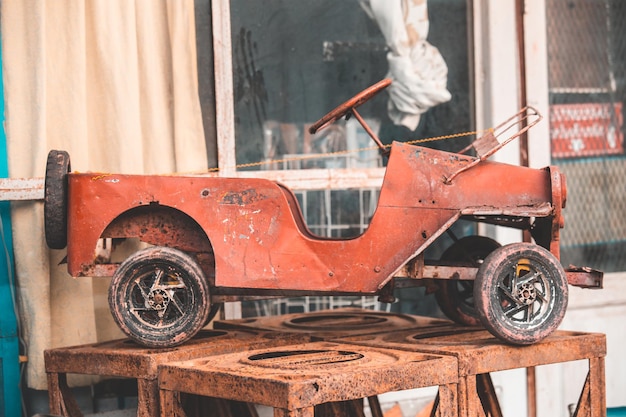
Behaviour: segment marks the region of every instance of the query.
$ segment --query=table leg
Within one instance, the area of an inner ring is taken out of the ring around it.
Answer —
[[[606,417],[606,396],[605,373],[605,357],[600,357],[598,358],[593,358],[589,360],[589,386],[590,392],[589,396],[591,413],[593,417]]]
[[[460,416],[459,395],[458,384],[448,384],[439,386],[437,397],[437,406],[433,405],[433,414],[437,410],[436,414],[440,417],[455,417]]]
[[[481,400],[478,394],[477,385],[477,375],[468,375],[459,378],[459,383],[458,394],[459,398],[458,403],[459,404],[458,408],[459,410],[458,415],[461,417],[484,417],[485,413],[482,406]]]
[[[590,417],[590,374],[588,373],[583,386],[573,417]]]
[[[306,408],[291,410],[276,408],[274,410],[274,417],[314,417],[314,407],[306,407]]]
[[[174,391],[168,390],[160,390],[160,407],[161,417],[187,417],[180,403],[180,394]]]
[[[47,375],[49,399],[49,410],[51,414],[69,417],[82,417],[83,415],[67,383],[67,377],[65,373],[55,373],[49,372]]]
[[[378,396],[370,396],[372,397],[368,397],[368,402],[370,409],[372,417],[383,417],[383,413],[380,404]]]
[[[606,417],[606,398],[605,375],[605,366],[604,357],[589,359],[589,370],[574,413],[574,417]]]
[[[501,409],[498,401],[490,374],[484,373],[476,376],[477,391],[482,404],[482,407],[486,415],[493,417],[503,417]]]
[[[138,400],[137,417],[156,417],[160,415],[159,398],[159,389],[158,380],[139,379],[137,380],[138,386]]]
[[[530,367],[526,369],[527,393],[527,411],[528,409],[527,417],[537,417],[537,407],[536,384],[536,367]]]

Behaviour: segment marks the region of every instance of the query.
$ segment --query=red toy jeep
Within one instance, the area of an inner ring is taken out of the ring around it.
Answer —
[[[51,150],[48,158],[45,188],[45,229],[48,246],[57,250],[67,246],[68,272],[73,276],[112,277],[109,294],[110,309],[118,325],[129,337],[142,344],[154,347],[174,346],[188,340],[207,324],[222,302],[254,297],[297,296],[306,294],[389,295],[399,277],[409,278],[414,283],[437,288],[437,299],[443,311],[454,321],[471,325],[479,321],[497,337],[514,344],[531,344],[545,337],[558,327],[567,308],[568,284],[601,288],[602,273],[584,268],[564,270],[559,261],[559,232],[563,225],[562,211],[566,198],[565,179],[556,167],[536,169],[487,161],[488,157],[539,121],[540,115],[529,107],[474,142],[471,147],[457,154],[396,142],[387,150],[355,109],[391,83],[383,79],[333,110],[311,127],[313,133],[347,114],[355,116],[382,150],[390,153],[376,211],[367,230],[360,236],[347,239],[316,237],[307,227],[293,192],[279,183],[264,179],[243,179],[208,176],[163,176],[98,173],[71,173],[68,153]],[[423,250],[461,218],[529,231],[535,243],[518,243],[502,246],[487,237],[471,236],[457,240],[438,263],[424,261]],[[111,247],[132,237],[147,245],[118,264],[111,261]],[[500,143],[498,137],[515,125],[517,132]],[[477,156],[465,155],[472,149]]]

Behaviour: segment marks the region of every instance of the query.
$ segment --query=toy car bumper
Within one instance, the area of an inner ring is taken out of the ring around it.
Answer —
[[[603,289],[603,272],[587,267],[568,266],[565,270],[568,282],[570,285],[583,288],[596,289]]]

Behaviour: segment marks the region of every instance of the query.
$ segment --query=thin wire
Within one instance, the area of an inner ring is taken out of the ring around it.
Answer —
[[[289,158],[276,159],[247,163],[238,164],[233,168],[237,169],[255,167],[272,164],[282,164],[290,162],[325,158],[335,156],[361,152],[369,150],[378,149],[377,145],[350,150],[345,150],[323,153],[307,155],[302,155]],[[487,129],[480,131],[472,131],[421,139],[404,142],[411,145],[416,144],[451,139],[479,134],[489,131],[491,129]],[[209,168],[207,172],[219,172],[222,168],[216,167],[214,168]],[[391,145],[385,145],[385,149],[391,147]]]

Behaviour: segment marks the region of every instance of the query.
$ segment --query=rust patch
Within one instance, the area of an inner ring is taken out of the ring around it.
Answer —
[[[263,200],[263,197],[257,193],[256,189],[249,189],[239,192],[234,192],[225,194],[221,199],[220,204],[237,205],[242,206],[250,204],[258,201]]]
[[[288,350],[283,347],[220,355],[180,362],[164,364],[159,369],[159,382],[162,394],[181,392],[260,404],[291,411],[288,415],[312,416],[313,407],[326,403],[355,400],[392,391],[455,383],[458,379],[456,358],[428,353],[412,352],[329,342],[311,342],[304,344],[290,346]],[[301,413],[309,407],[311,414]]]

